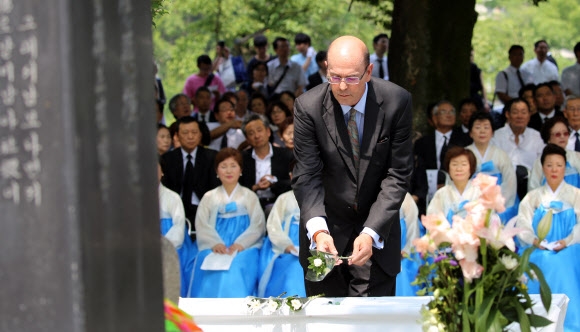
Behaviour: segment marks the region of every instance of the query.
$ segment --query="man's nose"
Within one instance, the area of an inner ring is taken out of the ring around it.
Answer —
[[[348,86],[344,80],[340,80],[342,81],[339,84],[339,88],[342,90],[346,90]]]

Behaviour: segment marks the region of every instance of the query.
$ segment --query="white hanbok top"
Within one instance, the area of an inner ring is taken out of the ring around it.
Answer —
[[[267,231],[269,239],[272,243],[272,247],[275,254],[282,254],[288,246],[293,246],[294,244],[289,236],[290,225],[288,224],[294,219],[294,221],[299,222],[300,216],[300,210],[293,191],[288,191],[288,192],[281,194],[276,200],[271,210],[267,220]],[[286,222],[285,229],[282,227]]]
[[[540,157],[535,162],[531,171],[528,181],[528,191],[538,188],[542,185],[541,183],[544,178],[543,168],[542,167]],[[566,150],[566,159],[570,166],[574,168],[580,172],[580,153],[570,150]]]
[[[405,253],[409,254],[412,246],[412,241],[417,238],[419,238],[419,230],[418,217],[419,213],[418,208],[416,204],[411,195],[407,193],[401,206],[400,211],[400,219],[404,218],[406,225],[406,241],[405,245],[402,249]]]
[[[570,204],[574,209],[577,222],[572,231],[564,240],[568,246],[572,244],[577,243],[580,238],[580,227],[578,223],[580,219],[580,189],[572,186],[563,181],[554,193],[548,185],[543,185],[529,192],[520,203],[516,227],[528,230],[529,231],[518,234],[520,240],[528,244],[532,244],[537,237],[533,229],[533,217],[536,210],[540,205],[548,205],[553,201],[559,201]]]
[[[466,200],[469,201],[473,201],[479,198],[481,194],[480,189],[472,184],[471,179],[467,184],[462,194],[459,193],[459,192],[453,183],[448,184],[436,191],[433,198],[427,208],[427,215],[434,215],[440,213],[447,217],[448,212],[460,203]]]
[[[167,188],[160,183],[158,188],[160,216],[162,218],[171,218],[173,225],[165,235],[165,236],[173,245],[176,249],[182,246],[184,240],[185,228],[185,214],[182,201],[179,195],[173,191]]]
[[[491,161],[493,162],[495,167],[499,170],[502,175],[501,191],[505,201],[505,206],[508,207],[513,206],[516,197],[517,181],[515,171],[508,155],[501,149],[491,144],[488,145],[488,147],[483,156],[480,153],[474,143],[466,147],[474,153],[477,161],[477,171],[480,171],[481,165],[486,162]]]
[[[206,193],[201,200],[197,210],[195,221],[195,226],[197,237],[197,243],[200,251],[212,248],[217,244],[224,243],[217,231],[215,227],[219,209],[228,203],[235,202],[239,209],[245,208],[249,217],[250,225],[234,242],[241,245],[246,249],[252,247],[261,248],[265,230],[265,217],[257,196],[254,192],[249,189],[238,184],[229,196],[222,185]]]

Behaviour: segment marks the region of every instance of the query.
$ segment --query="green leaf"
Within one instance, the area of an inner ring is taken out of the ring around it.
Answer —
[[[522,332],[531,332],[530,322],[527,315],[524,310],[521,306],[516,306],[516,309],[518,313],[518,321],[520,325],[520,328]]]
[[[538,266],[533,263],[529,263],[532,270],[536,275],[538,279],[540,286],[540,294],[542,302],[547,313],[549,311],[551,304],[551,298],[552,300],[551,291],[549,286],[547,283],[541,270]]]
[[[531,326],[536,327],[542,327],[547,326],[553,323],[553,322],[546,318],[542,316],[534,314],[528,314],[528,318],[529,316]]]

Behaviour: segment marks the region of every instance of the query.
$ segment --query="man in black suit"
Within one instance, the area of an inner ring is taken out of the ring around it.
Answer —
[[[321,84],[327,81],[326,79],[327,71],[326,63],[327,51],[319,51],[316,55],[315,59],[319,69],[316,73],[311,74],[308,78],[308,84],[306,89],[309,90],[320,84]]]
[[[272,134],[269,126],[269,122],[265,116],[258,114],[253,114],[242,124],[242,130],[252,148],[243,152],[243,173],[240,179],[240,184],[256,192],[259,198],[261,205],[265,212],[267,213],[279,195],[290,190],[291,185],[288,167],[293,158],[292,153],[288,149],[271,146],[270,139]]]
[[[431,113],[431,119],[436,129],[434,133],[424,136],[416,141],[415,145],[414,152],[418,157],[423,159],[423,162],[426,169],[441,169],[446,151],[453,146],[466,147],[469,143],[460,127],[455,127],[456,119],[456,110],[449,101],[443,100],[436,104]]]
[[[321,84],[295,101],[295,155],[297,163],[293,173],[293,189],[300,207],[300,261],[306,273],[311,247],[338,255],[350,257],[349,261],[337,266],[320,282],[306,282],[307,295],[324,294],[331,297],[352,296],[380,296],[395,295],[395,279],[400,270],[400,237],[399,210],[408,188],[413,165],[411,136],[412,118],[411,94],[389,81],[370,77],[374,66],[370,63],[368,49],[360,39],[345,35],[335,40],[329,47],[327,65],[330,84]]]
[[[163,184],[168,188],[180,194],[184,207],[186,216],[191,222],[193,227],[198,205],[201,199],[206,192],[216,187],[219,183],[216,176],[214,164],[216,152],[205,148],[201,145],[204,131],[199,128],[203,127],[191,116],[181,117],[177,122],[178,126],[178,130],[177,134],[181,147],[168,152],[162,156],[165,166],[163,170]]]
[[[534,100],[537,110],[537,112],[532,115],[529,122],[528,127],[541,131],[541,127],[546,120],[555,116],[564,116],[562,112],[555,109],[556,101],[552,85],[547,82],[536,85],[533,91]]]

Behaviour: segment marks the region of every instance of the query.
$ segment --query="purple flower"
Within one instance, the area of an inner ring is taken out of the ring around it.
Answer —
[[[457,261],[451,259],[449,262],[451,264],[449,265],[456,266],[458,265]]]

